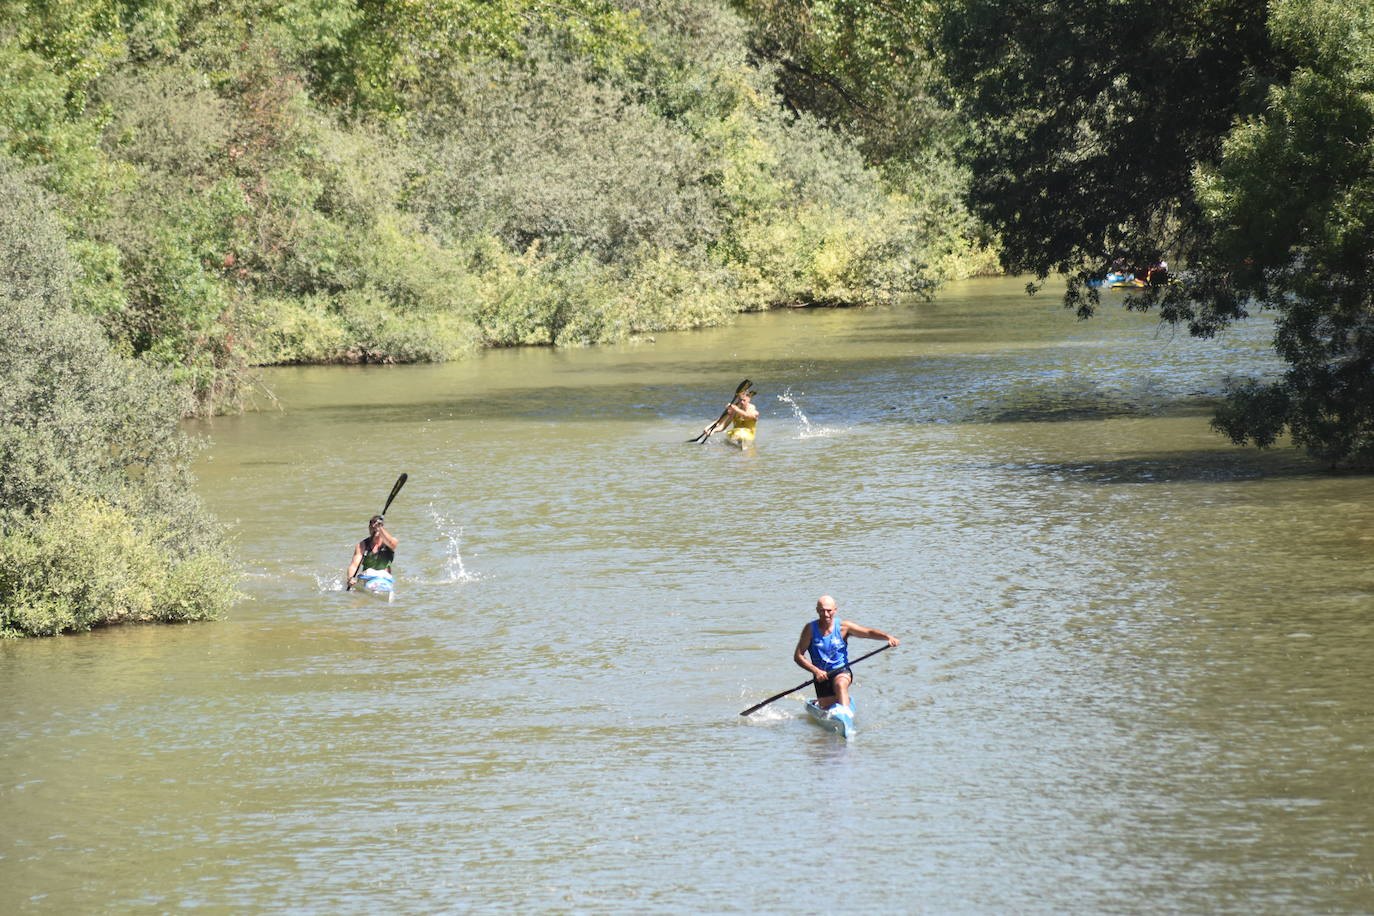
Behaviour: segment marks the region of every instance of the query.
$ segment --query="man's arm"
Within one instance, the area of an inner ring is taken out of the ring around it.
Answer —
[[[843,637],[847,639],[851,636],[862,638],[887,641],[889,645],[894,647],[900,644],[900,640],[876,629],[864,627],[850,621],[842,621],[841,625]]]
[[[811,663],[808,657],[808,649],[810,644],[809,623],[802,630],[794,655],[794,663],[811,673],[816,680],[827,680],[828,674]]]

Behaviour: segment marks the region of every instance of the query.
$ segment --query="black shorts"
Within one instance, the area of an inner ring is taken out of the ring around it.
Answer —
[[[852,687],[853,681],[853,676],[852,671],[848,666],[831,672],[825,680],[816,680],[814,686],[817,699],[823,699],[835,697],[834,678],[838,675],[844,673],[850,676]]]

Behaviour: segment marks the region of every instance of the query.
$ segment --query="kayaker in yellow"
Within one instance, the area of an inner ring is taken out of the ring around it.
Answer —
[[[740,393],[735,403],[728,404],[727,411],[732,425],[726,435],[727,440],[741,447],[754,442],[759,411],[752,403],[753,392],[747,390]]]

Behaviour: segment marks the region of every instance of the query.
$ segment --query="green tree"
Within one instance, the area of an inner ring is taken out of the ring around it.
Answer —
[[[1089,316],[1100,300],[1087,282],[1119,255],[1141,263],[1163,256],[1184,267],[1179,282],[1132,299],[1133,308],[1158,308],[1162,317],[1205,337],[1262,308],[1276,311],[1276,349],[1291,367],[1282,379],[1238,385],[1214,424],[1237,441],[1269,445],[1286,429],[1297,442],[1331,463],[1374,463],[1374,390],[1368,271],[1373,236],[1366,203],[1374,141],[1369,129],[1371,45],[1367,4],[1354,0],[1188,0],[1165,7],[1136,0],[1064,1],[952,0],[941,22],[942,65],[973,125],[967,150],[974,175],[970,195],[975,210],[998,233],[1007,270],[1067,274],[1066,304]]]
[[[897,3],[845,0],[733,0],[733,5],[751,21],[749,41],[758,57],[777,65],[777,87],[785,103],[855,137],[871,163],[890,165],[922,159],[927,151],[945,146],[956,133],[954,113],[937,98],[938,76],[930,53],[935,2]]]
[[[1271,6],[1270,27],[1274,42],[1297,64],[1289,79],[1271,88],[1262,111],[1241,119],[1226,138],[1220,161],[1199,168],[1198,197],[1212,234],[1205,264],[1209,281],[1230,283],[1228,294],[1277,311],[1275,346],[1289,367],[1279,379],[1250,381],[1237,386],[1214,424],[1237,442],[1273,443],[1286,427],[1293,440],[1329,462],[1374,466],[1374,237],[1374,35],[1367,4],[1343,0],[1283,0]]]
[[[321,93],[358,111],[405,117],[406,99],[457,60],[510,59],[524,55],[527,35],[534,30],[553,34],[567,50],[603,69],[620,69],[623,56],[636,47],[637,24],[620,7],[604,0],[356,0],[346,18],[335,16],[331,22],[343,25],[335,39],[321,42],[312,51],[312,66]]]
[[[971,124],[964,152],[973,170],[969,197],[975,212],[998,232],[1006,269],[1040,274],[1102,268],[1117,253],[1144,258],[1163,248],[1194,247],[1205,230],[1191,186],[1195,165],[1218,158],[1223,138],[1239,112],[1253,110],[1284,66],[1271,46],[1265,24],[1266,0],[1184,0],[1165,11],[1142,0],[1049,0],[950,0],[940,23],[942,68]]]

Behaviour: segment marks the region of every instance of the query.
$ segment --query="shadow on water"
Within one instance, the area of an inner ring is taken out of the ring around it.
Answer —
[[[1129,368],[1043,363],[1046,350],[1030,350],[993,360],[979,354],[790,360],[759,360],[749,368],[765,420],[788,417],[787,407],[773,407],[775,395],[791,394],[817,422],[854,424],[1058,422],[1161,415],[1210,408],[1222,397],[1225,376],[1213,366],[1183,366],[1170,371],[1133,371]],[[451,397],[321,405],[291,405],[291,414],[319,420],[381,424],[453,420],[482,420],[586,422],[642,418],[690,425],[710,419],[728,397],[734,376],[720,375],[718,380],[650,385],[620,378],[573,388],[546,385],[512,387],[476,395],[457,390]],[[407,369],[392,367],[388,371],[401,374]]]
[[[1219,452],[1212,450],[1181,450],[1086,461],[1041,463],[1033,462],[999,465],[1002,469],[1042,477],[1096,484],[1223,483],[1286,479],[1323,478],[1331,474],[1325,466],[1289,449],[1268,452]],[[1374,473],[1363,475],[1374,478]]]
[[[997,423],[1056,423],[1104,420],[1148,416],[1179,416],[1196,414],[1204,402],[1192,401],[1165,403],[1143,403],[1135,401],[1087,398],[1077,399],[1054,397],[1043,403],[1022,404],[1014,406],[997,406],[982,410],[975,410],[966,418],[966,422]]]

